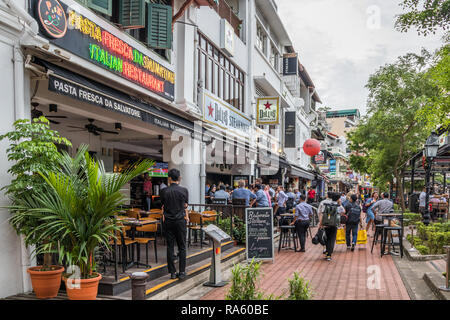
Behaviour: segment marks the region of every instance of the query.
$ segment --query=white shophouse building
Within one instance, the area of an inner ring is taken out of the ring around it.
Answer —
[[[250,183],[265,173],[256,155],[261,144],[275,156],[282,155],[280,185],[289,175],[312,180],[315,176],[308,172],[309,158],[304,156],[300,148],[309,136],[315,119],[315,103],[320,100],[304,67],[298,63],[295,76],[283,76],[283,55],[296,52],[272,0],[161,0],[155,1],[133,0],[123,1],[51,0],[52,5],[61,7],[65,14],[60,29],[45,28],[37,0],[0,0],[0,93],[3,109],[0,125],[0,134],[10,131],[15,120],[41,115],[54,116],[51,126],[74,144],[68,151],[73,154],[81,143],[89,144],[91,152],[104,162],[107,170],[119,172],[128,163],[140,157],[150,158],[170,168],[179,168],[183,178],[182,184],[190,190],[190,203],[204,202],[205,183],[222,181],[234,184],[237,179],[247,179]],[[26,269],[36,261],[30,261],[28,250],[7,222],[10,214],[6,209],[0,209],[0,298],[32,289]],[[274,96],[280,98],[279,125],[256,127],[256,98]],[[183,145],[183,154],[189,158],[183,164],[172,156],[178,151],[179,143],[172,141],[175,132],[186,141],[197,132],[204,133],[203,141]],[[287,111],[295,112],[294,147],[285,148],[284,116]],[[10,164],[4,151],[0,156],[0,186],[7,185],[12,178],[7,174]],[[133,205],[141,205],[139,196],[134,196],[138,187],[132,183],[129,187]],[[150,28],[150,21],[165,20],[157,30]],[[8,206],[8,198],[0,193],[0,206]],[[2,151],[7,149],[9,141],[1,141]],[[220,143],[224,141],[230,146],[221,149]],[[267,138],[258,142],[258,136]],[[134,6],[121,7],[130,3]]]

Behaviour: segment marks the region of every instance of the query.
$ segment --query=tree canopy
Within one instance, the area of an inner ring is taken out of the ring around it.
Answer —
[[[402,0],[400,6],[402,6],[404,10],[411,10],[398,16],[396,23],[396,27],[399,31],[404,32],[408,31],[410,28],[415,27],[420,36],[420,34],[426,35],[430,33],[435,33],[438,29],[448,30],[450,23],[450,0]]]
[[[367,104],[368,112],[355,131],[349,134],[350,148],[357,153],[350,158],[351,165],[354,170],[371,174],[376,185],[383,186],[395,177],[398,183],[402,176],[401,166],[414,154],[422,148],[427,136],[431,130],[428,122],[417,115],[428,101],[439,94],[439,87],[429,78],[428,71],[432,55],[425,50],[420,55],[408,54],[401,57],[394,63],[383,66],[370,76],[366,87],[369,91]],[[401,196],[404,191],[400,190]]]

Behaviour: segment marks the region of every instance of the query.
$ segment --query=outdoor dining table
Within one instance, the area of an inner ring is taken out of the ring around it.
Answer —
[[[136,228],[139,227],[150,224],[156,224],[160,223],[160,221],[155,219],[151,219],[139,220],[132,218],[119,218],[116,220],[121,221],[121,222],[123,226],[127,226],[131,227],[130,234],[131,241],[132,240],[134,240],[136,235]],[[130,263],[126,264],[125,269],[124,267],[125,270],[130,268],[137,264],[137,262],[135,261],[131,261]],[[123,243],[125,243],[124,237],[122,233],[121,232],[122,242]]]
[[[391,224],[392,220],[403,217],[403,214],[401,213],[386,213],[382,214],[378,214],[376,215],[382,217],[384,223],[384,219],[387,219],[388,221],[388,225],[391,226]],[[400,219],[400,222],[402,230],[401,234],[403,237],[404,232],[403,223],[403,219]],[[391,254],[398,255],[398,253],[396,252],[391,252],[388,245],[388,253]],[[393,239],[392,238],[392,236],[390,232],[389,233],[389,240]]]

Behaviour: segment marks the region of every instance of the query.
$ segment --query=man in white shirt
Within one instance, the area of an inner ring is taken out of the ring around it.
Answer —
[[[423,189],[419,196],[419,212],[423,215],[425,213],[426,199],[426,188],[423,188]]]

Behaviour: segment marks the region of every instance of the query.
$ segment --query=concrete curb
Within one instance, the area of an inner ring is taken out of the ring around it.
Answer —
[[[180,283],[174,286],[168,288],[159,293],[146,299],[149,300],[173,300],[181,296],[190,290],[197,286],[201,285],[209,279],[209,273],[210,269],[208,268],[199,274]],[[234,257],[222,263],[222,271],[226,270],[231,267],[235,264],[245,259],[245,250],[240,253]]]
[[[409,260],[416,261],[426,261],[443,259],[447,256],[445,255],[422,255],[418,250],[413,247],[407,239],[403,239],[403,250],[404,254],[408,257]]]
[[[439,289],[439,287],[445,285],[445,279],[442,275],[442,274],[435,272],[437,273],[426,272],[423,277],[423,279],[428,286],[436,296],[439,300],[450,300],[450,292],[445,292]]]

